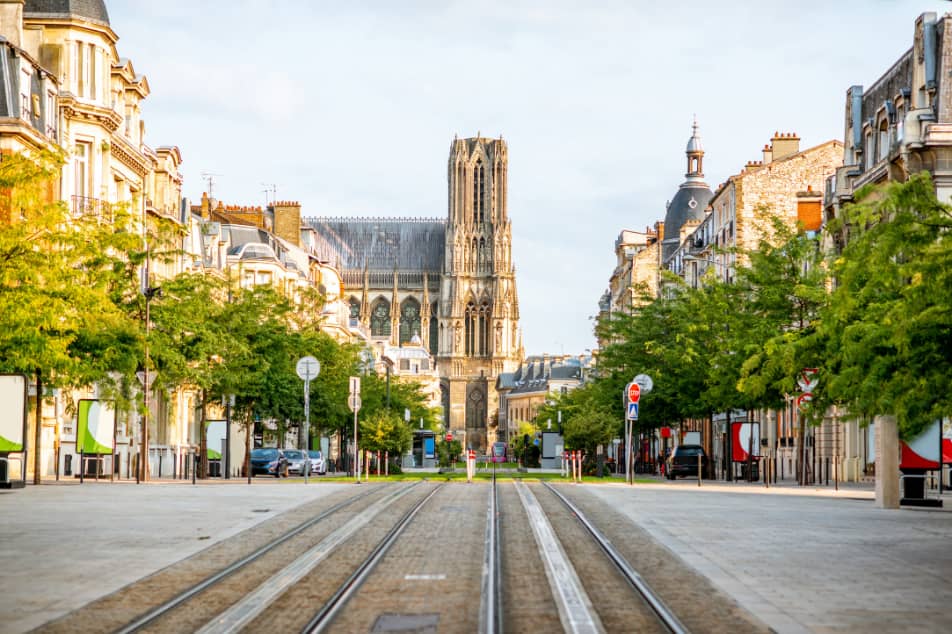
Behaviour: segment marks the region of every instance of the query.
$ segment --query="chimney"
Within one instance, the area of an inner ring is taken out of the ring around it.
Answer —
[[[299,202],[293,201],[278,201],[273,204],[274,228],[274,233],[279,237],[296,246],[301,246],[301,206]]]
[[[763,155],[762,164],[765,165],[769,165],[773,159],[773,154],[772,149],[770,145],[765,144],[762,151]]]
[[[800,152],[799,147],[800,138],[794,133],[778,133],[776,131],[774,136],[771,140],[772,160],[775,161]]]
[[[23,19],[22,21],[23,9],[25,0],[0,0],[0,34],[9,42],[18,48],[22,48],[22,31]]]
[[[201,202],[201,216],[204,220],[208,220],[210,217],[210,212],[211,204],[207,192],[203,192]]]

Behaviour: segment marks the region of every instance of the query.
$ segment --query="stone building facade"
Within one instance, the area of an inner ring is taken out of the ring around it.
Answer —
[[[866,185],[906,180],[909,176],[924,170],[932,175],[938,199],[947,204],[952,203],[952,54],[952,12],[941,16],[931,12],[922,14],[914,21],[911,47],[868,87],[856,84],[847,89],[844,107],[844,137],[842,165],[827,181],[824,193],[823,216],[825,221],[837,218],[844,206],[852,201],[857,190]],[[899,454],[894,417],[876,417],[876,423],[867,426],[860,421],[845,418],[833,407],[817,432],[817,454],[839,460],[840,472],[851,481],[884,469],[882,463],[874,468],[875,458]],[[889,505],[898,503],[897,481],[887,478],[877,478],[877,503],[889,498]],[[881,435],[891,443],[888,451],[876,450],[873,429],[882,423],[891,433]],[[849,235],[828,235],[828,249],[841,249]]]
[[[149,81],[135,70],[130,60],[120,57],[117,46],[118,36],[112,29],[104,0],[0,0],[0,93],[0,151],[13,152],[46,149],[62,150],[67,160],[49,195],[66,203],[73,217],[92,215],[108,222],[116,205],[127,207],[136,220],[136,230],[147,236],[147,228],[158,219],[179,223],[184,233],[187,227],[181,208],[181,152],[174,146],[151,148],[146,142],[140,107],[150,94]],[[46,476],[64,472],[66,461],[75,458],[75,422],[70,401],[98,396],[95,386],[69,393],[62,391],[44,400],[40,418],[39,461],[29,460],[30,475]],[[169,398],[159,395],[153,400],[148,434],[165,442],[188,445],[188,390],[180,390]],[[123,475],[127,475],[141,435],[139,419],[122,417],[117,424],[117,461]],[[183,257],[155,264],[146,273],[156,280],[181,272],[187,263]],[[30,439],[35,438],[35,406],[31,406]]]
[[[435,358],[441,393],[444,427],[465,439],[467,445],[482,450],[495,440],[498,404],[495,377],[517,367],[523,356],[515,269],[511,257],[511,223],[508,213],[508,148],[503,139],[476,137],[452,141],[447,169],[448,193],[447,219],[402,218],[310,218],[305,221],[317,231],[320,255],[341,269],[353,327],[365,333],[369,345],[379,353],[385,347],[409,343],[416,335]]]
[[[794,133],[777,133],[762,150],[762,160],[748,162],[741,172],[731,177],[717,188],[704,218],[683,240],[668,262],[668,268],[680,274],[693,285],[711,265],[717,267],[718,278],[733,280],[735,263],[743,258],[742,252],[756,249],[760,241],[771,228],[767,218],[780,218],[792,229],[799,222],[816,230],[816,218],[826,179],[841,165],[843,145],[839,141],[831,140],[806,150],[800,150],[800,138]]]

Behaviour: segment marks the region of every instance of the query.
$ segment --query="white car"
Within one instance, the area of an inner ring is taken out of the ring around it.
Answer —
[[[326,464],[321,451],[317,450],[309,450],[308,455],[310,459],[310,473],[315,473],[321,475],[325,475],[327,471]]]

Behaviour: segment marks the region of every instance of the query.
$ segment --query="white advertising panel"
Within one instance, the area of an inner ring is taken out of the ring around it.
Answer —
[[[27,378],[22,375],[0,375],[0,452],[20,452],[24,451],[26,417],[27,387]]]

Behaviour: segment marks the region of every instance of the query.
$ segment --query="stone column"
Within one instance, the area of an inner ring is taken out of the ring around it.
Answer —
[[[894,416],[881,415],[875,417],[875,467],[876,471],[875,488],[875,507],[885,509],[899,509],[899,443],[897,422]]]

